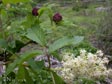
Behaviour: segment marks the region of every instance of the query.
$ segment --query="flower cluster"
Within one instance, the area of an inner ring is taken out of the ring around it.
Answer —
[[[73,82],[77,79],[83,77],[81,78],[86,78],[84,77],[91,79],[96,79],[96,80],[101,78],[102,77],[107,77],[111,75],[110,72],[112,72],[112,70],[111,69],[107,69],[105,65],[106,64],[110,61],[105,57],[103,55],[102,51],[98,51],[94,54],[90,53],[88,53],[84,50],[80,50],[80,56],[75,57],[73,54],[69,53],[65,53],[63,56],[63,62],[62,60],[63,67],[59,69],[60,68],[56,69],[56,71],[62,74],[60,75],[65,81],[66,82],[68,83],[66,84],[73,84]]]

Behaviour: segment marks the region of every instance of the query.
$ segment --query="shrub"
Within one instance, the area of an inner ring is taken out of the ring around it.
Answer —
[[[107,65],[109,61],[108,58],[104,57],[103,56],[102,50],[101,52],[100,50],[98,51],[94,54],[87,52],[84,50],[80,50],[80,55],[76,57],[71,53],[66,53],[63,55],[63,59],[62,63],[63,67],[61,68],[56,68],[56,71],[61,74],[59,75],[65,80],[67,84],[74,84],[74,80],[75,81],[82,78],[93,80],[101,80],[103,78],[110,77],[108,76],[112,77],[112,75],[110,74],[112,71],[111,69],[107,69],[105,65],[106,63]]]

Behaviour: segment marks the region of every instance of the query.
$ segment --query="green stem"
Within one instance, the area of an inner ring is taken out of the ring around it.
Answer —
[[[53,84],[56,84],[54,78],[53,74],[52,73],[51,71],[50,73],[52,78]]]
[[[45,52],[45,56],[47,56],[49,67],[48,65],[49,71],[51,67],[50,56],[50,55],[47,50],[47,48],[46,46],[44,50]]]
[[[56,84],[54,78],[54,77],[50,69],[51,69],[51,64],[50,59],[50,55],[47,50],[47,48],[46,46],[44,52],[45,50],[45,56],[47,56],[48,62],[49,63],[48,70],[49,71],[52,78],[53,84]]]
[[[47,55],[49,66],[48,65],[49,71],[51,67],[50,56],[48,53]]]

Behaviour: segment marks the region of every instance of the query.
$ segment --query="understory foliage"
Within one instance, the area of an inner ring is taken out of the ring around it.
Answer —
[[[87,84],[91,84],[89,82],[95,82],[92,80],[99,80],[100,78],[104,78],[111,75],[112,74],[108,74],[112,71],[110,69],[108,70],[104,65],[104,64],[108,64],[108,59],[104,57],[103,58],[103,53],[100,51],[94,54],[86,52],[85,50],[81,50],[81,53],[77,52],[76,48],[78,49],[82,47],[82,46],[86,44],[81,44],[79,43],[83,42],[84,37],[82,36],[76,36],[70,28],[75,28],[75,30],[77,26],[63,15],[64,14],[60,12],[53,9],[55,6],[56,8],[55,4],[49,4],[47,3],[41,6],[31,0],[4,0],[0,1],[0,84],[67,84],[65,83],[71,84],[77,81],[77,79],[81,78],[81,79],[89,81]],[[28,47],[27,51],[21,53],[25,46],[28,46],[28,44],[35,47],[33,44],[37,45],[37,49],[31,49]],[[62,56],[59,54],[67,50],[71,50],[71,52],[73,48],[73,53],[76,49],[76,54],[80,55],[76,57],[71,53],[64,53]],[[91,51],[95,52],[96,50],[88,45],[87,43],[85,48],[89,51]],[[68,28],[67,30],[65,29]],[[66,31],[69,30],[71,31]]]
[[[60,68],[55,68],[55,71],[65,80],[67,84],[74,84],[74,83],[76,84],[76,81],[81,80],[78,83],[78,84],[83,83],[84,80],[86,80],[86,83],[89,84],[95,84],[95,81],[99,81],[103,79],[105,80],[105,78],[110,77],[112,78],[112,69],[106,69],[108,68],[104,65],[108,64],[109,61],[108,58],[105,57],[101,50],[99,50],[94,54],[91,53],[86,51],[87,50],[81,49],[80,51],[80,55],[76,57],[75,58],[74,54],[70,53],[65,53],[61,56],[63,56],[62,63],[63,66]]]
[[[31,0],[2,0],[2,2],[0,5],[1,9],[0,12],[1,16],[0,17],[1,23],[0,38],[0,48],[1,53],[0,54],[2,63],[1,61],[0,64],[0,82],[3,84],[7,83],[8,84],[63,84],[65,83],[63,79],[52,70],[52,66],[55,62],[52,63],[52,61],[56,61],[56,57],[58,60],[59,56],[58,50],[63,47],[68,46],[74,46],[78,44],[83,40],[83,36],[73,36],[75,35],[69,36],[62,36],[61,38],[55,39],[52,40],[52,38],[47,36],[49,36],[53,34],[55,34],[55,29],[56,31],[57,26],[63,26],[64,24],[69,25],[69,23],[67,24],[63,17],[61,13],[57,12],[54,12],[52,8],[55,5],[46,4],[41,7],[38,7],[36,2],[35,4],[32,0]],[[25,46],[30,43],[35,43],[41,49],[32,50],[31,51],[29,47],[29,50],[21,54],[20,55],[21,48]],[[50,25],[50,28],[48,28],[45,26],[43,28],[43,21],[44,23],[47,19],[49,21],[48,25]],[[45,59],[35,61],[35,56],[43,58],[42,57],[41,55],[44,55]],[[49,29],[50,29],[50,31],[49,33],[48,30]],[[46,63],[47,61],[47,65],[46,67]]]

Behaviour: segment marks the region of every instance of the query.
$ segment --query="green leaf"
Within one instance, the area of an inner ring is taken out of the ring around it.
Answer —
[[[13,73],[13,71],[17,66],[18,61],[19,63],[19,59],[17,59],[13,62],[15,63],[11,63],[6,70],[6,75],[10,74],[12,71]]]
[[[26,38],[27,37],[32,40],[38,43],[42,46],[45,46],[46,44],[46,40],[45,35],[42,29],[38,26],[37,27],[33,27],[28,29],[27,32]]]
[[[28,60],[29,67],[30,65],[32,69],[36,72],[37,72],[43,69],[44,67],[44,62],[42,61],[35,62],[34,59],[29,59],[31,60]]]
[[[9,65],[6,71],[6,75],[7,75],[15,69],[13,68],[15,68],[20,65],[25,61],[31,58],[36,56],[37,54],[41,54],[41,51],[35,51],[37,50],[33,51],[27,52],[22,55],[18,58],[12,63]]]
[[[3,82],[3,77],[0,77],[0,84],[4,83]]]
[[[56,74],[56,73],[52,71],[51,74],[52,77],[54,82],[56,82],[53,84],[65,84],[65,83],[61,77]]]
[[[53,52],[52,55],[60,61],[62,60],[62,58],[57,51]]]
[[[51,7],[48,7],[48,17],[50,18],[51,24],[53,22],[52,18],[53,14],[53,11]]]
[[[71,41],[68,37],[64,37],[62,38],[57,40],[52,44],[49,46],[49,52],[51,52],[51,53],[57,50],[58,49],[70,44],[71,42],[69,41]]]
[[[84,39],[84,37],[82,36],[74,36],[74,38],[72,40],[72,44],[75,45],[83,41]]]
[[[44,11],[49,10],[45,7],[41,7],[43,8],[40,8],[38,12],[39,14],[40,17],[44,12]]]
[[[7,74],[7,78],[11,80],[15,80],[16,74],[15,72],[11,72],[8,76]],[[10,80],[9,82],[11,82]],[[8,84],[9,84],[9,83],[8,82]],[[12,82],[12,84],[13,84],[13,83]]]
[[[25,29],[32,27],[30,26],[33,25],[35,23],[35,19],[36,19],[38,18],[34,18],[31,14],[28,14],[25,18],[22,24],[23,25]]]
[[[13,41],[9,43],[9,46],[13,53],[18,52],[19,52],[22,47],[24,47],[25,44],[19,40],[13,40]]]
[[[17,68],[19,68],[17,75],[17,81],[18,79],[21,83],[25,78],[27,84],[34,84],[32,79],[30,75],[29,74],[28,70],[22,65],[21,65]]]
[[[7,48],[8,46],[6,40],[2,39],[0,39],[0,47],[3,48]]]
[[[25,70],[25,74],[26,84],[34,84],[34,83],[30,75],[28,70],[25,68],[24,68]]]
[[[76,36],[72,38],[68,37],[64,37],[55,41],[54,43],[49,46],[49,52],[51,53],[59,49],[60,48],[65,47],[63,46],[72,45],[70,44],[75,45],[81,42],[84,38],[85,37],[80,36]]]
[[[25,54],[21,55],[19,59],[20,59],[18,63],[19,65],[23,63],[25,61],[29,59],[38,55],[39,53],[39,55],[43,53],[40,51],[35,50],[35,51],[26,52]]]
[[[0,17],[3,22],[2,24],[6,22],[8,18],[8,14],[6,10],[2,9],[1,8],[0,15],[1,13]]]
[[[4,4],[11,3],[11,4],[15,4],[21,2],[28,2],[32,0],[2,0]]]
[[[22,65],[17,68],[19,68],[17,74],[17,80],[22,81],[25,79],[25,70],[23,65]]]

